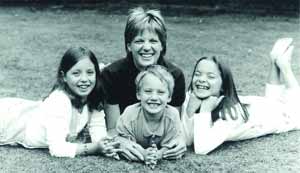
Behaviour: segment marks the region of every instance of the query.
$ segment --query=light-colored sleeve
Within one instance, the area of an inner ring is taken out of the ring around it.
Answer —
[[[169,148],[173,147],[169,144],[172,144],[172,141],[180,140],[182,137],[182,128],[178,110],[175,108],[170,106],[170,115],[174,118],[168,122],[167,130],[165,134],[163,140],[162,138],[161,145],[163,147]]]
[[[98,110],[94,110],[91,114],[91,118],[89,124],[89,131],[92,141],[93,142],[97,142],[103,138],[106,137],[107,133],[106,125],[105,120],[105,115],[103,110],[99,111]]]
[[[48,125],[47,130],[47,142],[49,146],[49,151],[52,156],[59,157],[67,157],[74,158],[76,154],[77,146],[77,144],[68,142],[66,142],[66,136],[68,132],[68,130],[63,122],[64,121],[66,121],[64,119],[56,118],[52,118],[48,120],[49,127]]]
[[[224,121],[220,119],[215,122],[212,124],[211,116],[211,112],[202,112],[204,113],[194,114],[194,136],[193,134],[194,142],[194,150],[196,154],[203,154],[203,155],[207,154],[216,148],[224,142],[230,136],[231,132],[233,129],[230,123],[226,121]]]
[[[119,118],[117,122],[116,129],[119,136],[126,138],[132,141],[136,142],[136,139],[134,131],[134,122],[130,121],[129,119],[130,115],[134,115],[134,112],[128,111],[128,106],[123,113]]]
[[[182,106],[181,113],[181,126],[183,135],[186,142],[186,145],[189,146],[193,144],[194,128],[194,116],[188,117],[186,110],[187,110],[187,106],[189,99],[189,94],[187,91],[185,101]]]
[[[185,141],[186,141],[186,145],[189,146],[193,144],[194,132],[194,116],[190,117],[189,118],[186,112],[186,108],[184,107],[183,107],[181,115],[181,121],[182,129]]]
[[[72,108],[71,103],[69,99],[66,95],[61,92],[53,92],[43,103],[43,110],[46,115],[45,116],[46,139],[49,147],[49,151],[52,156],[59,157],[71,157],[71,158],[75,157],[77,148],[77,144],[68,142],[66,142],[66,137],[69,132],[69,126],[70,120],[72,113]]]

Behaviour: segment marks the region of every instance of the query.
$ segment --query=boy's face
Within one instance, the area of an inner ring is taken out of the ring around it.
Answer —
[[[160,40],[158,36],[154,31],[152,32],[146,29],[138,34],[139,35],[135,36],[133,40],[129,43],[127,45],[128,50],[132,53],[133,60],[135,65],[138,69],[143,69],[148,66],[150,65],[157,64],[157,62],[160,56],[162,49],[162,45]]]
[[[78,96],[84,98],[86,98],[91,92],[94,88],[96,83],[96,74],[94,65],[90,60],[89,58],[84,58],[76,63],[64,76],[64,80],[70,89],[74,93]]]
[[[203,60],[198,63],[194,75],[192,79],[192,90],[195,95],[199,98],[204,99],[210,96],[216,96],[218,97],[222,88],[222,80],[220,72],[217,66],[213,61],[209,60]]]
[[[151,74],[147,74],[140,82],[140,87],[138,92],[137,93],[137,98],[141,101],[141,105],[144,111],[149,115],[154,115],[152,116],[159,115],[163,112],[167,104],[171,99],[167,83],[162,81],[157,77]]]

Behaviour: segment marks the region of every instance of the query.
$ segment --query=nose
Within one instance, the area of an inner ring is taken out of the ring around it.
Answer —
[[[88,75],[83,73],[80,78],[80,81],[83,82],[87,82],[88,80]]]
[[[198,79],[200,82],[204,82],[208,79],[204,76],[206,75],[200,75],[198,78]]]
[[[154,92],[150,95],[150,100],[157,100],[158,98],[158,94]]]
[[[144,42],[143,47],[144,52],[145,51],[149,51],[151,48],[151,43],[149,41],[145,41],[147,42]]]

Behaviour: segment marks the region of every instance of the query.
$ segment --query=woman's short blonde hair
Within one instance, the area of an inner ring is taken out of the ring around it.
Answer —
[[[125,48],[128,55],[129,51],[127,47],[127,46],[137,35],[146,30],[148,30],[157,34],[160,41],[162,45],[163,50],[162,48],[161,56],[164,56],[166,52],[166,47],[167,33],[165,25],[165,22],[159,10],[144,10],[143,8],[139,7],[137,8],[131,9],[128,16],[124,34],[125,42]]]

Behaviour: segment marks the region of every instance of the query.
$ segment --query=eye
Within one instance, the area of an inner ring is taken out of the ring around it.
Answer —
[[[216,75],[214,74],[209,74],[207,75],[209,79],[215,79],[216,77]]]
[[[135,42],[133,43],[140,44],[144,42],[144,40],[142,39],[138,39],[133,41]]]
[[[156,39],[150,39],[150,42],[154,44],[158,43],[160,41]]]
[[[198,77],[201,76],[201,72],[197,72],[197,70],[194,74],[194,76]]]
[[[80,72],[78,71],[73,71],[71,74],[74,76],[78,77],[79,75],[80,77]]]
[[[153,91],[150,89],[144,89],[144,92],[147,93],[151,93]]]
[[[87,74],[90,76],[95,74],[95,71],[91,69],[87,71]]]
[[[158,90],[158,94],[161,95],[165,94],[167,92],[164,90]]]

